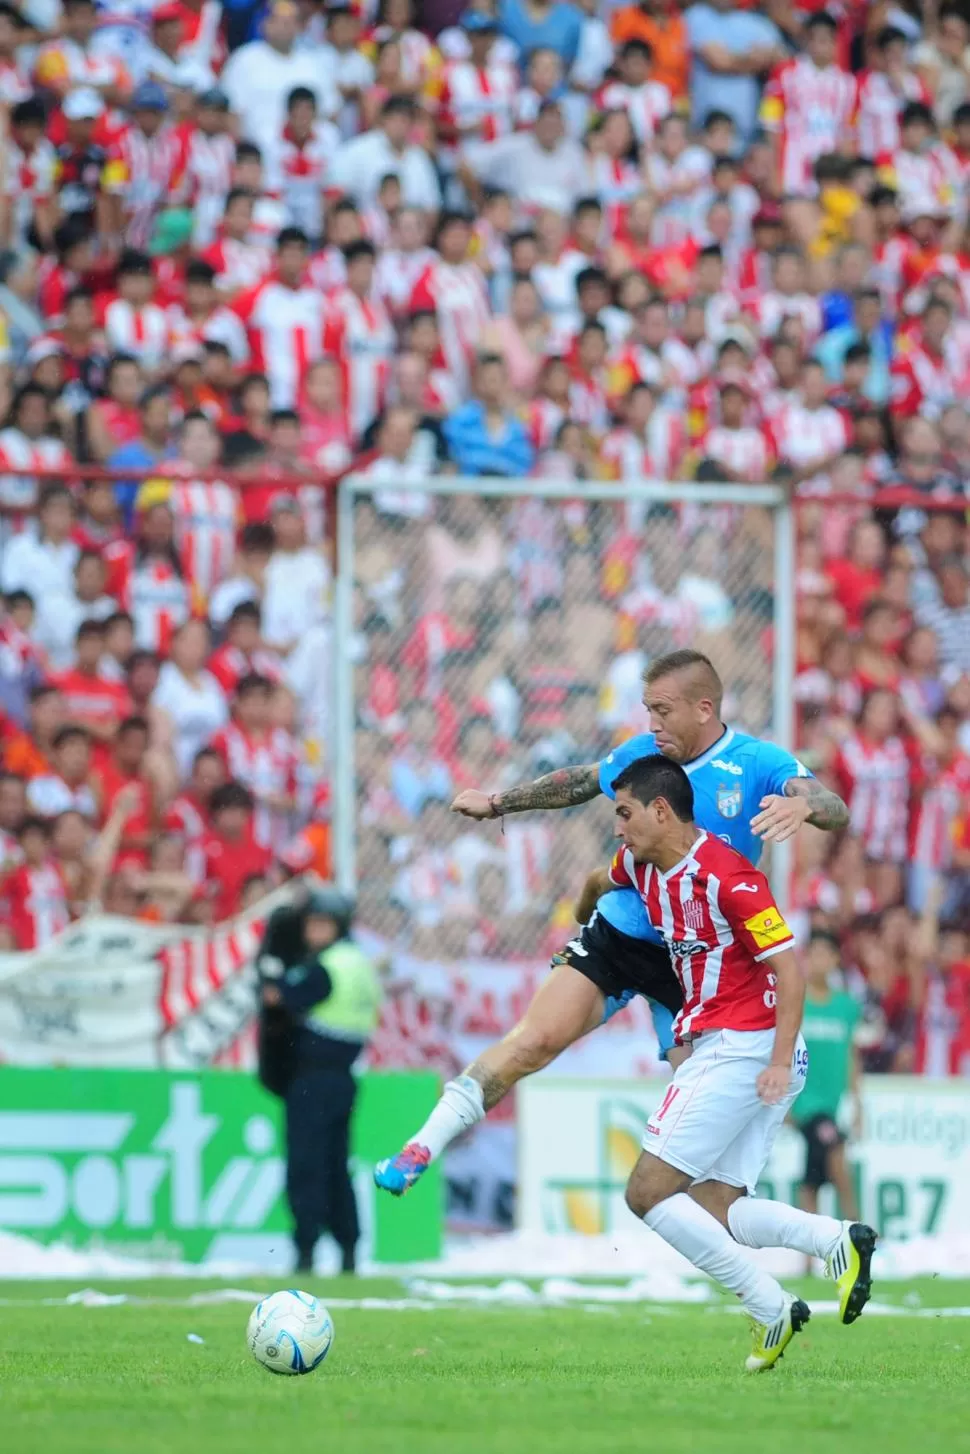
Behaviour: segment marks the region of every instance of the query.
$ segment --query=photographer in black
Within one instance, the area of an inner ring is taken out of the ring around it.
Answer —
[[[359,1224],[355,1197],[348,1164],[350,1125],[356,1092],[353,1067],[377,1026],[382,994],[377,969],[350,936],[354,909],[352,901],[333,886],[313,888],[301,904],[277,908],[270,917],[257,961],[261,998],[259,1072],[262,1083],[285,1103],[287,1159],[286,1192],[293,1218],[297,1271],[312,1271],[314,1248],[321,1234],[328,1231],[340,1247],[343,1272],[354,1273]]]

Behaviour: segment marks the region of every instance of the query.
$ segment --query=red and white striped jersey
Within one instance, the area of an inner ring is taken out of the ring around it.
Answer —
[[[377,298],[363,299],[344,286],[329,298],[323,338],[324,351],[339,361],[343,384],[343,399],[352,435],[358,438],[385,407],[392,363],[396,346],[396,334],[382,302]]]
[[[252,834],[257,844],[262,848],[282,849],[292,831],[291,814],[269,807],[264,800],[271,796],[295,797],[300,753],[293,735],[281,727],[270,729],[260,737],[251,736],[236,721],[232,721],[213,737],[211,744],[222,756],[230,777],[248,788],[256,800]]]
[[[471,366],[480,342],[482,333],[490,318],[490,309],[483,275],[473,263],[450,264],[439,257],[426,268],[418,280],[411,298],[410,311],[429,310],[436,312],[442,351],[448,367],[464,393],[467,388]]]
[[[660,122],[669,114],[672,108],[672,99],[668,88],[660,82],[648,81],[636,88],[617,81],[609,83],[601,89],[596,101],[597,109],[601,112],[618,110],[626,113],[638,141],[643,146],[652,142]]]
[[[667,337],[657,350],[635,342],[624,345],[617,354],[610,359],[611,391],[615,395],[624,395],[633,383],[640,382],[647,383],[662,396],[670,395],[666,402],[681,402],[681,398],[697,379],[697,361],[693,353],[679,338]]]
[[[955,824],[970,805],[970,757],[961,753],[948,767],[938,772],[925,789],[912,815],[909,861],[937,872],[944,872],[951,867]]]
[[[133,123],[123,129],[110,150],[103,177],[104,191],[121,197],[128,219],[126,239],[134,247],[145,248],[150,240],[156,214],[176,193],[184,177],[186,158],[186,136],[173,125],[163,125],[155,135],[149,136]]]
[[[631,480],[642,479],[671,480],[675,477],[686,447],[686,439],[683,416],[679,412],[656,406],[651,414],[643,437],[628,428],[618,428],[607,435],[599,452],[614,478]]]
[[[259,675],[272,682],[279,682],[282,678],[282,670],[279,656],[274,652],[258,649],[249,654],[226,642],[213,653],[207,664],[207,669],[227,695],[232,695],[243,677],[249,675]]]
[[[131,83],[124,65],[117,57],[101,53],[96,53],[69,37],[62,37],[43,44],[37,54],[34,70],[35,81],[43,89],[50,89],[61,95],[76,87],[115,88],[127,93],[131,88]]]
[[[438,113],[439,124],[457,129],[459,139],[443,142],[442,151],[453,156],[470,142],[492,142],[512,132],[514,105],[519,84],[516,71],[510,66],[494,61],[481,69],[468,60],[446,62],[443,72]]]
[[[821,307],[818,298],[808,293],[784,294],[770,289],[750,305],[757,319],[762,338],[773,338],[784,320],[790,317],[800,319],[805,332],[806,346],[810,348],[821,334],[823,325]]]
[[[890,405],[893,415],[905,418],[919,414],[931,419],[938,418],[941,412],[958,397],[966,381],[966,374],[955,339],[949,334],[944,337],[942,354],[931,353],[916,335],[904,335],[897,347],[890,369]]]
[[[594,374],[583,374],[578,368],[573,370],[569,388],[569,417],[594,436],[602,436],[608,430],[610,415],[607,400],[607,379],[605,367]]]
[[[962,198],[963,177],[960,163],[951,148],[943,143],[934,143],[925,151],[918,153],[903,149],[876,158],[880,179],[897,191],[903,218],[907,219],[922,212],[937,215],[953,216],[957,214]]]
[[[907,236],[896,234],[885,242],[876,244],[872,252],[873,260],[869,273],[871,284],[880,290],[884,312],[891,318],[895,316],[899,306],[904,266],[908,255],[913,245],[912,240]]]
[[[21,864],[3,882],[3,894],[9,909],[9,921],[19,951],[43,948],[57,935],[68,927],[70,920],[66,882],[59,866],[52,860],[38,867]]]
[[[831,405],[823,405],[816,409],[808,409],[800,402],[786,405],[771,421],[771,428],[780,460],[796,469],[802,469],[839,453],[849,446],[849,434],[845,416]],[[825,479],[817,476],[805,482],[810,488],[824,485]]]
[[[185,847],[185,869],[194,883],[201,884],[204,880],[204,856],[201,852],[201,844],[210,829],[207,815],[187,791],[175,798],[165,812],[161,825],[165,832],[177,834],[183,839]]]
[[[173,483],[168,501],[174,517],[175,536],[186,580],[198,595],[206,598],[216,586],[230,575],[235,558],[236,534],[241,515],[240,502],[235,488],[224,481],[204,482],[187,479]]]
[[[899,112],[906,103],[916,101],[932,105],[932,100],[922,82],[915,73],[905,72],[898,80],[898,84],[884,72],[867,70],[858,77],[857,130],[858,155],[871,159],[895,154],[900,146]]]
[[[192,206],[194,215],[193,243],[196,248],[208,248],[216,239],[220,220],[224,212],[225,200],[231,188],[236,146],[234,138],[227,133],[207,134],[195,127],[188,133],[185,158],[185,184],[188,203]]]
[[[146,369],[154,370],[164,362],[171,349],[171,341],[168,315],[165,309],[152,301],[137,309],[122,297],[115,297],[105,306],[103,324],[105,337],[111,351],[127,353],[136,358]]]
[[[764,431],[753,426],[744,426],[734,429],[721,425],[711,429],[703,439],[700,447],[707,457],[749,482],[762,483],[768,478],[771,465],[771,450]]]
[[[0,101],[11,107],[28,98],[32,93],[32,88],[26,75],[19,66],[9,59],[0,60]]]
[[[664,874],[650,864],[637,864],[627,847],[617,852],[608,872],[614,885],[638,889],[650,923],[663,935],[683,991],[684,1005],[674,1022],[673,1032],[676,1043],[710,1030],[761,1031],[776,1026],[776,980],[770,969],[770,958],[794,946],[794,937],[775,901],[766,877],[730,846],[702,830],[685,858]]]
[[[761,108],[761,120],[766,129],[781,135],[781,188],[783,193],[807,196],[817,192],[813,174],[814,163],[820,156],[836,152],[850,133],[856,104],[856,80],[850,73],[835,65],[820,69],[808,56],[803,54],[782,64],[774,71],[765,88]]]
[[[277,279],[270,279],[234,302],[233,307],[246,327],[254,367],[268,376],[273,408],[293,408],[297,406],[303,381],[310,364],[322,358],[326,303],[320,292],[306,281],[296,289],[288,287]]]
[[[267,185],[281,200],[286,210],[288,225],[300,226],[312,239],[321,236],[323,220],[323,194],[335,155],[340,143],[340,132],[330,121],[318,121],[308,139],[302,144],[295,139],[289,126],[285,126],[270,153]]]
[[[529,437],[538,454],[552,448],[557,431],[567,416],[565,410],[552,400],[544,397],[538,397],[531,400],[527,406],[526,426]]]
[[[911,761],[903,740],[894,736],[881,743],[874,743],[854,733],[842,744],[835,765],[843,797],[849,808],[852,832],[863,839],[867,857],[878,862],[902,863],[906,860],[911,788]]]
[[[37,204],[49,201],[54,194],[57,157],[54,148],[45,138],[41,139],[28,155],[12,140],[7,143],[4,176],[4,194],[13,210],[14,238],[23,240],[33,220],[33,209]]]
[[[308,280],[324,294],[328,294],[346,283],[346,263],[342,249],[334,244],[329,244],[311,258],[308,268]]]
[[[123,607],[133,616],[136,647],[167,655],[173,633],[189,619],[191,611],[191,593],[187,582],[169,561],[158,557],[148,557],[140,561],[136,560],[136,547],[132,541],[123,540],[110,543],[102,553],[109,572],[110,593],[117,596]]]
[[[604,210],[608,234],[611,238],[621,231],[625,206],[643,191],[643,177],[637,167],[628,159],[615,159],[598,152],[588,160],[589,192],[599,200]]]
[[[216,270],[215,285],[221,292],[231,295],[254,288],[269,276],[273,266],[273,257],[270,248],[262,243],[222,238],[203,253],[204,259]]]
[[[420,697],[436,697],[441,690],[440,671],[442,660],[451,651],[473,648],[476,644],[474,633],[460,631],[445,614],[430,612],[420,618],[400,654],[400,664],[416,674],[415,692]]]
[[[658,195],[658,204],[651,231],[651,240],[654,246],[660,248],[675,246],[686,240],[693,232],[698,197],[708,185],[712,164],[711,154],[699,146],[688,146],[672,161],[656,150],[649,154],[643,167],[643,175],[650,189]],[[643,179],[637,173],[642,191]]]
[[[29,510],[35,505],[38,495],[38,480],[28,474],[4,475],[4,469],[27,471],[37,469],[65,469],[65,482],[74,459],[61,441],[47,436],[31,439],[18,428],[10,427],[0,431],[0,505],[7,511]]]
[[[219,342],[228,348],[233,364],[237,367],[243,367],[248,363],[250,356],[246,330],[237,314],[226,305],[217,305],[204,320],[192,320],[181,307],[174,305],[167,310],[171,347],[176,350],[180,345],[192,344],[201,345],[207,342]]]
[[[382,250],[378,256],[375,273],[375,290],[392,316],[405,315],[416,285],[424,272],[437,259],[434,250],[429,247],[421,247],[412,252],[394,248]]]

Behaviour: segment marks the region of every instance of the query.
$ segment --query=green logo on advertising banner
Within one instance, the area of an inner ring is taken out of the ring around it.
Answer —
[[[200,1262],[285,1260],[289,1255],[289,1215],[282,1196],[285,1175],[280,1105],[248,1076],[232,1072],[172,1073],[161,1071],[4,1068],[0,1077],[0,1227],[46,1242],[62,1241],[78,1247],[102,1246],[132,1256]],[[352,1136],[355,1179],[368,1252],[384,1262],[434,1258],[440,1252],[441,1192],[438,1177],[430,1172],[416,1196],[403,1203],[373,1196],[371,1172],[375,1160],[396,1148],[426,1116],[438,1093],[438,1079],[426,1073],[364,1075],[360,1084]]]

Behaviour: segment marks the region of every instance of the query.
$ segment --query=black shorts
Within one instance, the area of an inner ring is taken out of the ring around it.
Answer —
[[[828,1157],[832,1149],[844,1143],[846,1138],[831,1114],[819,1113],[802,1123],[796,1123],[806,1142],[806,1161],[802,1182],[804,1186],[817,1190],[829,1182]]]
[[[607,1000],[605,1020],[622,1008],[638,993],[668,1010],[672,1019],[683,1006],[682,992],[673,970],[669,954],[665,946],[624,935],[598,914],[553,959],[553,964],[568,964],[600,988]]]

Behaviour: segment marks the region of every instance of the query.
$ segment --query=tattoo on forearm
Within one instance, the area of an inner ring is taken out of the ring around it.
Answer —
[[[600,794],[598,763],[576,767],[560,769],[529,783],[517,786],[495,795],[496,806],[504,814],[540,809],[557,809],[577,805],[591,800]]]
[[[793,778],[786,782],[784,790],[786,796],[804,798],[809,804],[810,812],[807,822],[813,826],[826,831],[838,831],[849,824],[849,810],[839,795],[828,789],[816,778]]]
[[[484,1109],[489,1112],[505,1095],[511,1087],[498,1076],[475,1061],[467,1069],[464,1073],[480,1084],[482,1090]]]

